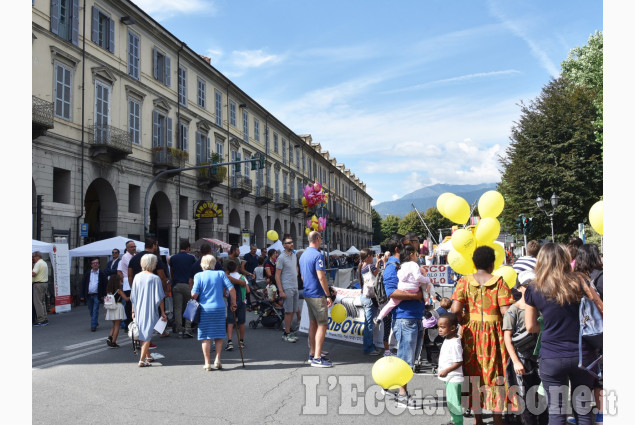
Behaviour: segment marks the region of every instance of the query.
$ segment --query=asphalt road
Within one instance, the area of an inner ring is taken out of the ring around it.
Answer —
[[[313,368],[304,363],[308,355],[307,335],[298,333],[297,343],[287,343],[281,340],[281,331],[263,328],[247,329],[243,369],[238,348],[231,352],[222,351],[223,371],[203,371],[203,359],[200,342],[196,339],[181,339],[171,335],[166,338],[152,337],[158,347],[151,352],[165,356],[148,368],[139,368],[128,335],[120,334],[118,342],[122,348],[112,350],[104,343],[112,323],[103,319],[103,305],[100,310],[100,325],[96,332],[91,332],[88,308],[80,306],[67,313],[49,315],[50,326],[32,328],[32,422],[39,424],[172,424],[313,424],[323,422],[336,424],[365,423],[382,423],[398,420],[400,424],[442,424],[451,420],[443,401],[443,383],[431,374],[415,375],[409,383],[409,390],[422,400],[423,409],[412,411],[396,407],[380,395],[371,375],[372,364],[380,357],[363,356],[360,345],[326,339],[325,347],[334,363],[334,368]],[[465,418],[465,424],[473,424],[473,419]]]

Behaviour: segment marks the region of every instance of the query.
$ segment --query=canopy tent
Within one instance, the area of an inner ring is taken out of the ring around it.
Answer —
[[[240,252],[240,256],[244,256],[246,254],[250,252],[250,246],[248,245],[244,245],[239,247]],[[257,248],[256,255],[260,256],[262,250],[258,249]]]
[[[361,254],[360,253],[360,251],[353,245],[344,253],[347,255]]]
[[[119,249],[120,253],[125,253],[125,246],[126,242],[133,239],[118,236],[98,241],[69,250],[70,257],[111,256],[113,247]],[[140,241],[133,240],[136,246],[137,252],[143,251],[145,247],[145,243]],[[159,247],[160,255],[164,255],[169,256],[169,248]]]
[[[32,252],[39,251],[42,253],[52,253],[53,245],[52,243],[48,243],[32,239]]]
[[[270,249],[274,249],[280,252],[282,252],[284,249],[282,242],[279,240],[277,240],[277,241],[268,247],[267,248],[267,253]]]
[[[221,241],[217,239],[209,238],[202,238],[197,240],[191,244],[191,251],[195,251],[200,249],[201,245],[206,244],[210,244],[213,250],[221,248],[225,251],[228,251],[231,245],[225,242]]]
[[[347,254],[341,251],[336,249],[336,250],[331,251],[329,252],[329,256],[335,256],[339,257]]]

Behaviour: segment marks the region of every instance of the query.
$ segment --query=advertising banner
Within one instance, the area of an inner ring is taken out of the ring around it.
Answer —
[[[56,313],[66,312],[71,310],[70,279],[70,261],[68,244],[66,243],[66,239],[62,239],[61,244],[57,239],[53,246],[51,255],[51,259],[54,275],[55,309]]]
[[[346,309],[347,314],[345,319],[340,323],[334,322],[330,316],[330,308],[326,337],[329,338],[356,343],[363,344],[363,332],[365,320],[364,310],[361,304],[361,289],[349,289],[334,287],[337,294],[336,300],[333,305],[342,304]],[[308,333],[309,325],[309,318],[307,305],[303,302],[301,321],[299,331],[304,333]],[[373,337],[375,345],[379,348],[383,347],[383,322],[378,326],[374,326]]]

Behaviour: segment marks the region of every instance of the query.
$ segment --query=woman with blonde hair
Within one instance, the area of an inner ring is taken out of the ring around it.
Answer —
[[[144,254],[140,261],[142,272],[138,273],[134,278],[131,290],[130,299],[132,303],[132,316],[137,324],[139,332],[139,339],[141,342],[141,353],[139,363],[139,367],[145,367],[150,366],[154,359],[149,352],[150,342],[155,326],[159,319],[158,308],[161,312],[160,320],[167,321],[164,305],[164,299],[165,295],[163,289],[161,279],[156,275],[153,272],[157,265],[157,257],[153,254]]]
[[[204,271],[197,273],[194,277],[194,282],[191,292],[192,299],[198,300],[200,307],[200,319],[198,325],[198,340],[202,341],[202,349],[205,363],[204,370],[208,371],[222,368],[221,360],[222,344],[227,335],[225,324],[226,320],[223,292],[227,290],[229,297],[229,305],[232,312],[237,310],[235,286],[230,282],[225,272],[221,270],[214,270],[216,263],[215,257],[211,255],[206,255],[201,258],[201,267]],[[212,338],[214,339],[216,355],[214,363],[211,362],[210,350]]]
[[[525,318],[527,332],[536,333],[540,331],[538,316],[540,311],[544,320],[539,357],[539,373],[547,395],[550,424],[565,424],[567,407],[562,405],[568,399],[569,383],[571,387],[573,409],[577,424],[590,425],[592,421],[589,405],[593,398],[594,377],[588,372],[579,368],[579,307],[581,298],[585,294],[593,299],[587,279],[581,274],[573,271],[571,265],[572,259],[566,246],[560,244],[548,243],[543,246],[538,254],[535,272],[537,277],[525,290]],[[593,354],[592,347],[583,347],[583,360],[588,364]]]

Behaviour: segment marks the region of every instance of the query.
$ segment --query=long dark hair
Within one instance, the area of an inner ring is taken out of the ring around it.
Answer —
[[[575,265],[575,271],[581,272],[589,276],[590,276],[593,270],[603,270],[603,263],[599,251],[598,246],[594,244],[586,244],[578,248]]]
[[[120,289],[121,285],[121,279],[119,275],[118,274],[114,274],[110,276],[106,289],[106,293],[114,294]]]
[[[411,244],[407,244],[403,246],[403,249],[400,254],[400,262],[403,263],[410,261],[411,261],[410,256],[416,252],[416,250]]]

